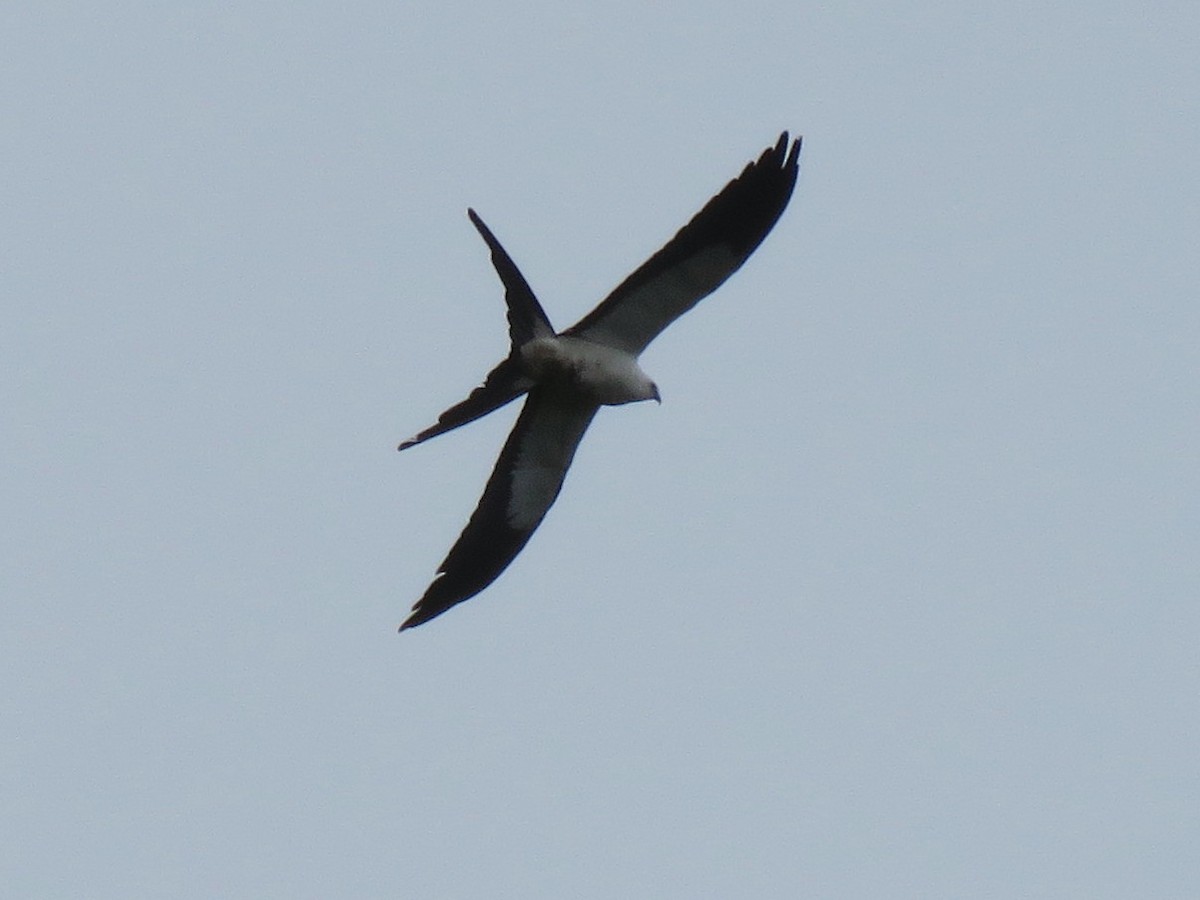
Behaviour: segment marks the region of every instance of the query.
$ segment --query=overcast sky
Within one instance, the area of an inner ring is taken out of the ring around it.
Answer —
[[[314,3],[6,3],[0,15],[0,536],[0,895],[16,897],[829,898],[1200,897],[1200,251],[1200,5],[1179,2],[945,3]],[[557,504],[518,561],[485,593],[421,628],[395,632],[471,513],[518,406],[400,455],[394,447],[467,393],[508,349],[501,288],[464,210],[474,205],[513,255],[559,328],[578,319],[784,129],[805,135],[800,184],[780,223],[738,276],[665,333],[641,359],[665,401],[600,411]]]

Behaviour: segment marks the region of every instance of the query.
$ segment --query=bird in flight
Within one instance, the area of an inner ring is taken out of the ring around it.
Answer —
[[[668,243],[628,277],[583,319],[563,332],[556,332],[524,277],[494,235],[472,209],[467,215],[491,251],[491,261],[504,286],[511,345],[509,354],[466,399],[442,413],[435,424],[399,445],[401,451],[475,420],[523,395],[528,397],[499,457],[473,515],[400,630],[420,625],[484,590],[502,573],[528,541],[557,496],[581,438],[599,407],[652,399],[661,403],[658,387],[638,365],[638,356],[661,331],[720,285],[740,267],[765,238],[785,209],[797,181],[801,140],[784,134],[704,206]]]

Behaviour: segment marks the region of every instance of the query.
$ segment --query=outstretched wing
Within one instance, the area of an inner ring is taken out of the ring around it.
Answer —
[[[598,407],[577,402],[542,387],[530,391],[523,409],[500,454],[477,507],[467,525],[438,570],[438,574],[400,630],[422,624],[483,590],[503,572],[529,539],[557,497],[577,447]]]
[[[788,203],[797,179],[801,138],[789,144],[788,132],[783,132],[775,146],[764,151],[702,209],[665,246],[626,279],[590,313],[565,333],[638,354],[668,325],[719,286],[739,268],[769,233]]]

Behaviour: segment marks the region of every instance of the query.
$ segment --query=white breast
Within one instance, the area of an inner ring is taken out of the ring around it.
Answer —
[[[658,391],[653,382],[640,367],[635,356],[622,350],[572,336],[556,336],[535,339],[521,347],[521,357],[528,373],[540,382],[556,382],[579,394],[581,399],[601,405],[616,405],[643,400],[658,399]]]

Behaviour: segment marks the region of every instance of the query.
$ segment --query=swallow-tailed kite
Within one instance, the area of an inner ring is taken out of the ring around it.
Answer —
[[[401,630],[424,623],[483,590],[514,560],[556,499],[577,446],[599,406],[661,398],[655,384],[637,363],[642,350],[669,324],[718,287],[745,262],[775,224],[790,199],[797,177],[801,139],[790,142],[785,131],[774,145],[749,164],[656,254],[628,277],[591,312],[565,332],[556,332],[530,287],[500,243],[472,209],[467,214],[490,249],[492,262],[505,288],[511,348],[509,354],[464,401],[445,411],[434,425],[399,445],[402,450],[472,421],[527,393],[525,404],[503,448],[474,513]]]

